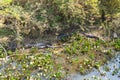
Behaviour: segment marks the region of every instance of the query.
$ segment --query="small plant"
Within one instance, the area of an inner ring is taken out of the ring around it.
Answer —
[[[71,54],[71,49],[69,47],[65,47],[65,52],[68,52],[66,53]]]
[[[37,53],[38,52],[38,48],[34,47],[32,47],[30,51],[32,53]]]
[[[94,65],[95,68],[98,69],[100,68],[101,64],[100,62],[96,62]]]
[[[111,49],[109,50],[105,50],[104,53],[108,59],[113,57],[115,55],[111,54],[113,53]]]
[[[57,80],[58,77],[58,80],[61,76],[62,75],[61,72],[56,72],[54,75],[54,76]]]
[[[110,67],[109,66],[105,66],[103,69],[108,72],[109,70],[110,72]]]
[[[115,48],[115,50],[120,50],[120,39],[115,39],[113,45]]]
[[[5,56],[2,48],[0,48],[0,58],[6,57]]]
[[[86,70],[85,68],[81,66],[80,68],[80,72],[81,74],[85,74]]]
[[[12,55],[13,53],[13,52],[9,50],[8,53],[8,55]]]
[[[0,28],[0,37],[5,37],[6,36],[13,35],[13,31],[7,28]]]
[[[67,52],[69,54],[79,54],[80,53],[79,48],[80,50],[80,45],[78,41],[73,41],[75,42],[71,42],[73,43],[69,45],[71,46],[66,46],[65,48],[65,52]]]
[[[114,71],[112,73],[113,76],[117,74],[118,72],[119,74],[119,69],[114,69]]]
[[[92,53],[90,54],[89,55],[89,56],[91,59],[95,59],[95,55],[96,54]]]
[[[88,59],[84,59],[80,65],[79,67],[80,69],[80,73],[83,74],[87,73],[88,71],[92,69],[92,60]]]
[[[79,59],[78,58],[74,58],[70,61],[73,63],[78,63],[79,61]]]
[[[81,51],[84,55],[84,53],[88,53],[90,51],[92,47],[90,41],[86,40],[85,39],[81,46]]]

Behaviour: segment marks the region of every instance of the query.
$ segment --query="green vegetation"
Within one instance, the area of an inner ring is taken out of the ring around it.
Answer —
[[[103,0],[0,0],[0,57],[0,79],[3,80],[40,80],[44,79],[49,80],[60,80],[64,78],[70,74],[75,72],[79,72],[83,74],[90,72],[94,68],[99,69],[103,65],[116,54],[113,53],[120,50],[120,0],[107,0],[109,1]],[[117,70],[113,71],[113,75],[118,74]],[[109,71],[109,67],[105,67],[105,71]],[[13,48],[16,51],[12,51]]]
[[[1,28],[0,31],[0,37],[5,37],[6,36],[13,35],[13,31],[9,29],[5,28]]]
[[[98,0],[100,1],[100,10],[102,14],[100,14],[104,16],[102,17],[105,17],[105,14],[110,14],[111,19],[112,19],[114,14],[118,12],[119,12],[120,6],[120,1],[118,0],[110,0],[106,1],[102,0]]]
[[[115,48],[115,49],[119,51],[120,49],[120,39],[116,39],[113,44]]]

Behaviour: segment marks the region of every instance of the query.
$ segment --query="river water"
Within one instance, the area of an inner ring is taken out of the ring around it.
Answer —
[[[117,54],[113,59],[112,59],[102,66],[97,70],[98,69],[93,69],[92,71],[85,75],[82,75],[78,73],[71,74],[69,75],[64,79],[62,80],[120,80],[120,52],[118,53]],[[9,61],[9,59],[5,65],[3,62],[3,66],[0,67],[0,73],[5,74],[4,71],[5,68],[7,68],[7,66],[10,62]],[[13,62],[12,65],[15,66],[16,64],[17,63]],[[44,78],[46,79],[41,79],[44,80],[50,80],[47,78],[48,79]],[[55,78],[54,80],[56,80]]]
[[[97,69],[92,69],[94,70],[89,73],[85,75],[81,75],[78,73],[72,74],[67,77],[66,80],[120,80],[120,53],[118,53],[112,60],[107,62],[104,66],[100,67],[97,71]]]

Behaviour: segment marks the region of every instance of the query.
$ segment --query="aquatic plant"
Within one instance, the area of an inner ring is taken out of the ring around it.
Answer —
[[[90,60],[91,59],[95,59],[95,53],[89,53]]]
[[[120,39],[115,39],[113,45],[115,48],[115,50],[120,50]]]

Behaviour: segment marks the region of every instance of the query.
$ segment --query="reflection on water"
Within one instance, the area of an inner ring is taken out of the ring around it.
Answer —
[[[66,80],[120,80],[120,52],[116,57],[103,66],[102,67],[101,66],[99,70],[93,69],[93,71],[85,75],[81,75],[78,73],[69,75]]]

